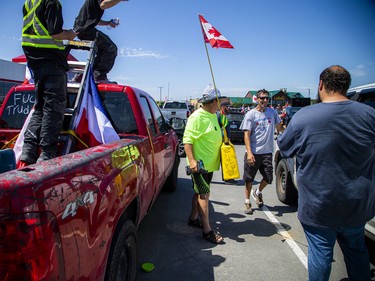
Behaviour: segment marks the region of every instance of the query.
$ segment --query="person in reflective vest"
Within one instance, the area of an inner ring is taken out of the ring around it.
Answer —
[[[32,73],[35,82],[36,100],[34,107],[34,111],[24,135],[24,143],[21,156],[20,161],[26,164],[31,164],[56,157],[58,152],[58,137],[62,126],[66,104],[67,86],[66,72],[68,69],[67,58],[68,52],[64,46],[62,40],[73,40],[76,36],[73,30],[64,30],[63,25],[62,8],[60,2],[56,0],[26,0],[23,7],[22,47],[27,59],[28,66]],[[39,148],[41,152],[39,157]]]

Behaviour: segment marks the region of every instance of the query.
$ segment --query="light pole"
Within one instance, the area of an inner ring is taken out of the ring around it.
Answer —
[[[168,90],[167,94],[168,92],[167,98],[169,101],[169,95],[170,83],[168,81]]]
[[[160,86],[158,87],[160,90],[160,104],[162,101],[162,88],[164,87]]]

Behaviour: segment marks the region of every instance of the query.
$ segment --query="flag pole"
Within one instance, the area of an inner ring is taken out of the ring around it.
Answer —
[[[218,97],[218,93],[217,90],[214,76],[209,54],[206,42],[205,41],[205,36],[203,36],[203,41],[205,48],[209,65],[212,78],[213,83],[216,96],[218,107],[217,109],[220,111],[220,101]],[[223,128],[224,140],[225,143],[228,143],[229,141],[226,130],[227,129]],[[199,20],[200,24],[203,32],[202,24],[200,20],[200,18]],[[198,17],[199,18],[199,14]]]
[[[203,41],[205,48],[208,61],[212,78],[215,91],[217,102],[218,100],[218,110],[220,110],[220,99],[219,101],[217,90],[215,81],[212,66],[208,50],[207,45],[205,41],[205,37],[203,35]],[[202,24],[199,18],[199,14],[198,13],[198,17],[201,28],[202,28]],[[203,28],[202,31],[203,33]]]
[[[212,78],[215,91],[216,97],[218,101],[218,109],[220,109],[220,102],[218,98],[218,94],[217,90],[214,76],[211,63],[208,51],[207,45],[205,42],[204,46],[205,45],[206,52],[209,65]]]

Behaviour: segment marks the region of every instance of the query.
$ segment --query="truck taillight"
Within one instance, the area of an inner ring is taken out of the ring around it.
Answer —
[[[29,213],[17,215],[4,215],[0,214],[0,280],[8,281],[19,280],[35,281],[38,280],[65,280],[65,275],[61,243],[58,227],[55,217],[50,213],[45,212],[41,213]]]

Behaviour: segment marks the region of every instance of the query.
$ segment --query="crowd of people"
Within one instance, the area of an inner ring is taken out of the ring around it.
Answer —
[[[273,171],[272,158],[275,130],[282,133],[276,141],[284,158],[295,157],[298,164],[297,172],[298,190],[298,217],[304,230],[308,245],[308,270],[309,280],[329,280],[333,258],[333,247],[337,241],[343,253],[350,280],[371,280],[370,265],[368,252],[365,244],[364,229],[365,223],[375,216],[375,111],[372,107],[349,100],[346,95],[351,83],[350,73],[338,64],[324,69],[320,76],[318,92],[320,103],[303,108],[295,114],[286,129],[276,109],[268,107],[269,92],[263,88],[257,92],[258,105],[246,113],[241,125],[243,131],[246,150],[244,158],[244,170],[242,178],[245,184],[245,192],[244,213],[253,214],[250,196],[252,195],[260,209],[264,205],[262,191],[273,179]],[[183,140],[187,154],[187,163],[193,173],[191,175],[194,191],[192,209],[187,224],[202,229],[203,238],[215,244],[222,244],[225,240],[221,234],[212,230],[210,226],[208,210],[210,186],[214,171],[220,170],[220,147],[222,140],[222,130],[226,128],[225,110],[219,107],[220,97],[214,93],[209,94],[205,93],[199,101],[204,104],[189,117],[185,131]],[[253,187],[254,178],[259,170],[262,179],[257,188]],[[203,160],[206,173],[201,173],[198,166],[199,160]],[[216,115],[217,109],[221,109],[220,114]],[[349,121],[347,116],[352,116]]]

